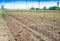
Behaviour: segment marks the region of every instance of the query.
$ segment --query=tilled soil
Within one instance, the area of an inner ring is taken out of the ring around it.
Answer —
[[[60,34],[57,33],[60,32],[60,20],[58,19],[58,20],[51,20],[47,18],[40,17],[38,14],[32,14],[31,16],[30,14],[26,14],[26,15],[25,14],[23,15],[23,14],[22,15],[21,14],[9,14],[8,15],[6,14],[4,15],[4,19],[7,20],[7,23],[10,30],[13,35],[13,36],[19,36],[19,37],[17,37],[15,40],[17,39],[18,41],[27,41],[28,39],[29,41],[39,41],[39,39],[35,37],[32,33],[25,29],[22,29],[22,26],[19,23],[16,23],[16,21],[15,20],[19,21],[20,22],[29,27],[30,28],[36,31],[40,34],[44,35],[42,37],[44,36],[44,37],[46,41],[60,41]],[[27,32],[29,32],[31,34],[32,37],[30,37],[27,39],[26,37],[28,36],[25,36],[25,34],[27,35]],[[21,29],[22,32],[21,33],[19,33]],[[16,25],[18,24],[19,26]],[[18,33],[20,34],[18,35]],[[12,18],[14,18],[12,19]],[[15,29],[13,30],[13,29]],[[19,30],[17,31],[17,30]],[[24,32],[24,31],[26,31]],[[48,37],[46,38],[46,37]],[[14,21],[15,21],[15,22]],[[10,27],[11,27],[11,28]],[[16,32],[15,31],[16,31]],[[26,38],[26,39],[25,39]],[[20,40],[19,39],[20,39]],[[32,40],[33,39],[33,40]],[[36,40],[35,40],[36,39]]]
[[[0,41],[14,41],[10,32],[7,26],[5,21],[1,18],[0,19]]]
[[[48,28],[50,26],[51,28],[51,26],[52,25],[48,25],[49,24],[49,23],[45,21],[45,23],[44,22],[43,20],[40,24],[41,24],[40,26],[38,22],[38,24],[33,22],[32,20],[32,23],[30,18],[30,20],[25,18],[26,17],[19,17],[21,18],[18,17],[19,22],[20,21],[31,28],[41,33],[47,37],[52,41],[59,41],[60,39],[60,35],[58,35],[58,34],[54,32],[54,29],[54,27],[56,28],[55,29],[58,27],[55,27],[55,26],[53,26],[53,30],[51,32]],[[55,31],[60,31],[60,30],[58,30],[58,29],[56,30]],[[45,27],[45,25],[42,24],[47,24]],[[14,18],[16,18],[15,16]],[[47,26],[47,25],[49,26],[47,27]],[[36,21],[35,20],[35,22],[36,22]]]
[[[35,37],[34,34],[33,34],[29,31],[23,28],[25,26],[19,25],[17,24],[19,23],[15,23],[18,21],[14,21],[16,20],[11,18],[11,17],[7,17],[3,18],[6,19],[8,27],[9,27],[9,29],[14,37],[15,41],[29,41],[27,40],[32,41],[41,41]]]

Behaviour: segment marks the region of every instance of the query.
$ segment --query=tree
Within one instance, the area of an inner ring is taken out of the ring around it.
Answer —
[[[40,10],[40,8],[36,8],[36,10]]]
[[[53,7],[49,7],[49,10],[57,10],[58,7],[56,6],[51,6]]]
[[[1,9],[4,10],[4,5],[1,5]]]
[[[43,8],[43,10],[46,10],[47,9],[45,5]]]
[[[31,7],[30,10],[35,10],[35,8],[33,7]]]

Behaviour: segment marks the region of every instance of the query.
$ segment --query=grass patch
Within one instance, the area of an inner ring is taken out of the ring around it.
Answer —
[[[0,11],[0,18],[2,18],[2,11]]]
[[[39,12],[41,13],[37,14],[38,16],[49,19],[54,20],[60,19],[60,13],[58,12],[54,13],[56,12]],[[7,12],[7,14],[18,14],[22,16],[26,15],[27,14],[31,15],[35,13],[36,12]]]
[[[27,12],[7,12],[7,14],[27,14]]]
[[[58,13],[50,13],[44,12],[46,13],[40,13],[39,16],[45,18],[53,20],[54,19],[55,20],[60,18],[60,13],[56,12]]]
[[[35,35],[35,37],[39,39],[41,41],[46,41],[39,35]]]
[[[60,32],[57,33],[60,34]]]

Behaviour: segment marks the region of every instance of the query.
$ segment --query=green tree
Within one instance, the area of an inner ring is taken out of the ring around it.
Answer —
[[[4,10],[4,5],[1,5],[1,9]]]
[[[36,10],[40,10],[40,8],[36,8]]]
[[[47,9],[45,5],[42,9],[45,10]]]
[[[31,7],[30,10],[35,10],[35,8],[33,7]]]
[[[53,7],[49,7],[49,10],[57,10],[58,7],[56,6],[51,6]]]

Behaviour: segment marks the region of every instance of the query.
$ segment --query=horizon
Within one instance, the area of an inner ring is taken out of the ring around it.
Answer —
[[[26,0],[0,0],[0,9],[2,4],[3,6],[4,4],[4,8],[11,9],[25,9],[28,8],[26,9],[33,7],[38,8],[38,0],[27,0],[27,8],[26,5]],[[45,5],[48,9],[50,6],[57,6],[57,2],[60,2],[60,0],[40,0],[40,8],[43,8]]]

